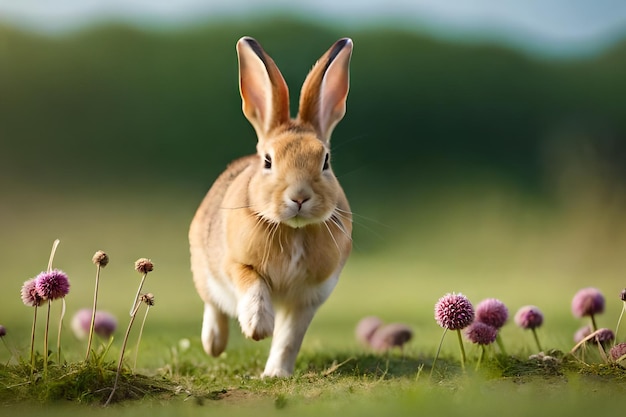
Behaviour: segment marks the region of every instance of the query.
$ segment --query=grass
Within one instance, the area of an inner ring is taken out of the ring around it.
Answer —
[[[357,208],[355,251],[335,292],[318,313],[304,341],[294,377],[284,380],[259,380],[270,343],[244,340],[234,323],[227,353],[216,360],[203,354],[199,338],[202,306],[194,291],[188,265],[186,230],[199,198],[179,188],[160,187],[157,192],[140,195],[104,189],[96,193],[57,190],[26,192],[8,188],[10,199],[0,205],[0,225],[6,234],[1,247],[3,291],[0,296],[0,322],[8,329],[6,341],[24,357],[28,351],[32,311],[21,303],[18,290],[23,282],[45,268],[51,241],[61,238],[54,265],[67,272],[73,285],[67,299],[67,319],[80,308],[91,307],[95,270],[90,258],[98,248],[107,251],[112,261],[101,273],[99,307],[112,312],[119,318],[119,331],[105,356],[102,342],[93,343],[97,355],[84,365],[85,346],[64,330],[62,365],[51,364],[48,379],[30,381],[26,367],[0,347],[0,404],[25,416],[73,414],[134,415],[139,414],[192,416],[209,413],[236,416],[282,413],[307,416],[328,413],[350,415],[398,414],[498,415],[505,406],[510,416],[617,412],[622,407],[616,400],[626,392],[626,371],[617,365],[605,364],[592,347],[585,352],[585,363],[564,354],[573,347],[572,334],[586,322],[572,317],[569,304],[574,293],[583,286],[596,286],[607,295],[607,310],[598,319],[600,327],[614,328],[622,306],[617,295],[624,286],[621,258],[626,245],[626,226],[616,207],[607,206],[597,197],[570,199],[551,208],[506,189],[481,188],[449,190],[385,219],[376,215],[376,205]],[[536,352],[532,335],[509,322],[500,333],[511,357],[506,359],[491,352],[478,371],[473,370],[480,350],[466,342],[469,365],[466,373],[461,372],[456,339],[447,335],[432,378],[428,377],[442,330],[434,323],[433,306],[441,294],[460,290],[475,303],[490,296],[503,300],[513,314],[521,305],[536,304],[547,318],[538,332],[544,347],[555,350],[559,363],[527,359]],[[110,391],[129,307],[140,279],[132,263],[140,257],[152,258],[156,267],[146,280],[145,290],[154,293],[156,301],[145,326],[136,369],[131,370],[138,328],[132,333],[117,402],[105,410],[98,406]],[[356,343],[353,332],[357,321],[367,314],[410,324],[416,336],[402,353],[374,354]],[[41,352],[42,326],[38,326],[35,347]],[[60,306],[53,303],[52,318],[58,317]]]

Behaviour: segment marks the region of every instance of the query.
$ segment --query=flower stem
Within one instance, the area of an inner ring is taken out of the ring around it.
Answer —
[[[139,347],[142,336],[143,331],[147,316],[150,309],[149,305],[146,309],[139,333],[136,347],[135,354],[133,369],[135,369],[136,368],[138,355]]]
[[[626,301],[624,302],[623,303],[623,307],[620,314],[615,331],[614,345],[616,344],[618,339],[617,337],[619,329],[623,315],[626,309]]]
[[[440,341],[435,357],[432,364],[429,376],[429,380],[432,376],[432,374],[435,367],[435,364],[439,356],[443,341],[448,329],[446,328],[445,328],[441,338]]]
[[[496,336],[496,343],[497,343],[499,348],[503,355],[507,356],[507,352],[506,351],[503,343],[499,333]]]
[[[142,276],[134,301],[133,305],[130,310],[130,315],[132,316],[133,315],[133,311],[136,311],[138,305],[140,301],[139,302],[140,294],[141,290],[147,275],[147,273],[143,273]]]
[[[31,345],[30,354],[31,372],[31,376],[33,375],[35,367],[34,345],[35,339],[36,322],[37,318],[37,313],[38,307],[36,304],[34,307],[34,314],[32,330],[31,335]]]
[[[87,350],[85,359],[85,363],[89,358],[94,330],[96,310],[97,306],[97,300],[99,280],[100,271],[101,267],[99,263],[97,265],[95,285],[94,296],[90,328],[88,340]]]
[[[59,365],[61,362],[61,336],[63,321],[66,310],[66,306],[65,297],[62,297],[62,308],[60,317],[59,324],[57,339],[57,351]]]
[[[462,339],[461,330],[459,329],[458,328],[457,333],[458,338],[461,354],[461,361],[462,369],[465,370],[465,366],[466,358],[465,351]]]
[[[592,323],[593,331],[597,331],[598,330],[596,322],[595,317],[592,313],[590,316]]]
[[[53,243],[50,256],[48,265],[47,270],[49,273],[52,269],[52,265],[56,250],[60,242],[59,238],[58,240],[57,238]]]
[[[485,355],[485,352],[486,350],[484,345],[481,345],[481,352],[478,359],[475,370],[476,369],[477,370],[479,369],[483,359]]]
[[[47,375],[48,355],[48,350],[49,328],[50,315],[51,307],[51,300],[48,299],[47,317],[44,336],[44,360],[43,364],[44,366],[44,376]]]
[[[541,346],[537,335],[536,330],[537,329],[533,328],[531,329],[536,343],[537,347],[540,352],[544,350],[542,348]]]
[[[106,408],[112,399],[117,388],[118,383],[121,372],[125,350],[132,325],[135,319],[138,308],[140,304],[136,304],[135,308],[131,312],[129,324],[126,331],[122,346],[115,379],[113,388],[110,395],[104,405]]]

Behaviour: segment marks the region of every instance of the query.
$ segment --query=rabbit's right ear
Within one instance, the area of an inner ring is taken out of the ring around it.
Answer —
[[[242,106],[243,112],[254,128],[260,141],[274,128],[283,123],[288,122],[290,118],[289,109],[289,98],[287,85],[282,75],[272,59],[265,52],[255,39],[248,37],[243,37],[237,43],[237,50],[239,62],[240,91],[242,99]]]

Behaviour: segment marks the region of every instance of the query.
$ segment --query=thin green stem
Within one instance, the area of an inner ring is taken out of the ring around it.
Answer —
[[[101,267],[98,262],[97,267],[95,285],[94,296],[90,328],[88,339],[87,350],[85,360],[85,362],[88,361],[90,353],[94,331],[96,310],[97,306],[97,301],[100,271]]]
[[[429,376],[429,380],[432,376],[432,374],[435,367],[435,364],[439,356],[443,341],[448,329],[446,328],[445,328],[441,338],[440,341],[435,357],[432,364]]]
[[[618,338],[618,333],[623,315],[626,309],[626,300],[624,303],[623,301],[623,306],[619,317],[615,331],[614,346],[617,342]]]
[[[592,324],[593,330],[593,331],[597,331],[598,329],[597,324],[595,318],[595,317],[592,313],[590,316]]]
[[[536,343],[537,347],[540,352],[544,351],[543,350],[539,341],[537,333],[535,328],[533,328],[531,329]]]
[[[48,356],[48,350],[49,328],[50,317],[51,305],[51,300],[48,299],[47,316],[47,317],[44,336],[44,363],[43,361],[44,369],[44,376],[48,375],[47,374]]]
[[[478,370],[484,358],[486,349],[485,346],[486,345],[480,345],[481,349],[481,352],[478,359],[475,370]]]
[[[458,329],[457,332],[458,339],[461,353],[461,361],[462,369],[465,370],[465,368],[466,356],[462,338],[461,331],[462,330]]]
[[[503,343],[499,333],[496,336],[496,343],[497,343],[500,350],[503,355],[507,356],[507,352],[506,351]]]
[[[31,376],[33,375],[35,367],[34,345],[35,341],[35,335],[37,316],[38,305],[34,305],[34,314],[32,330],[31,335],[31,345],[30,354],[31,372]]]
[[[139,347],[141,340],[144,327],[148,313],[150,309],[149,305],[146,309],[142,323],[140,329],[137,342],[135,353],[133,369],[136,369]]]
[[[125,350],[130,332],[138,310],[139,304],[138,303],[131,312],[129,324],[126,331],[122,346],[115,379],[113,388],[110,395],[104,405],[104,407],[108,406],[113,397],[117,387],[122,368]]]

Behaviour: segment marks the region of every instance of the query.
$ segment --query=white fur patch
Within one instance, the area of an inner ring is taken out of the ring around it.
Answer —
[[[274,311],[272,305],[271,298],[267,286],[262,281],[258,281],[251,286],[240,298],[237,307],[237,315],[243,332],[246,337],[258,340],[265,338],[272,335],[274,328]]]

